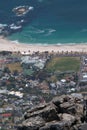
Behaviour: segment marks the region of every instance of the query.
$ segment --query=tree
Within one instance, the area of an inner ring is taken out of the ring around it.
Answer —
[[[13,74],[15,75],[13,76],[17,76],[18,74],[18,70],[14,70]]]
[[[8,67],[5,67],[4,69],[4,73],[11,73],[11,72]]]

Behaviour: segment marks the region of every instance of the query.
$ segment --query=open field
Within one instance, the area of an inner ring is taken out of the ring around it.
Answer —
[[[80,66],[80,57],[56,57],[52,59],[51,60],[48,64],[47,63],[46,70],[50,72],[55,72],[60,71],[58,72],[69,71],[73,71],[77,72],[79,70]]]
[[[12,64],[7,64],[7,66],[12,73],[16,70],[19,72],[23,71],[22,70],[21,64],[19,63],[10,63]]]

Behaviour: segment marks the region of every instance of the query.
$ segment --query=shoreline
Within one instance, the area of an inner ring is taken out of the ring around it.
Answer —
[[[71,51],[74,52],[87,52],[87,43],[75,44],[67,44],[63,45],[65,44],[61,45],[56,45],[58,44],[54,45],[52,44],[48,45],[30,44],[20,43],[16,41],[11,41],[6,38],[2,37],[0,37],[0,51],[6,51],[17,52],[19,51],[23,54],[24,53],[28,54],[39,51],[40,52],[46,52],[44,51],[53,52],[51,51],[58,52],[63,52],[61,51],[66,52],[66,51],[71,52]]]

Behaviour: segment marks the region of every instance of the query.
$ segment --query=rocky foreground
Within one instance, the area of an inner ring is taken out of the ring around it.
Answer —
[[[27,111],[24,115],[24,121],[18,126],[18,130],[87,130],[86,117],[86,100],[84,100],[83,96],[79,94],[74,94],[70,95],[63,95],[59,97],[54,98],[51,102],[47,103],[37,106],[36,107],[32,109]]]

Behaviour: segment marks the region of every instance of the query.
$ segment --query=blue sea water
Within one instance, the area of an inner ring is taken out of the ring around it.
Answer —
[[[11,24],[21,19],[23,19],[28,22],[24,25],[21,31],[15,33],[8,36],[9,39],[14,40],[18,40],[19,42],[31,44],[72,44],[76,43],[76,44],[85,42],[86,44],[87,40],[87,0],[2,0],[1,4],[0,5],[0,23]],[[23,18],[16,17],[12,11],[12,9],[21,5],[27,5],[35,7],[32,13],[30,12],[25,16],[21,17]]]

